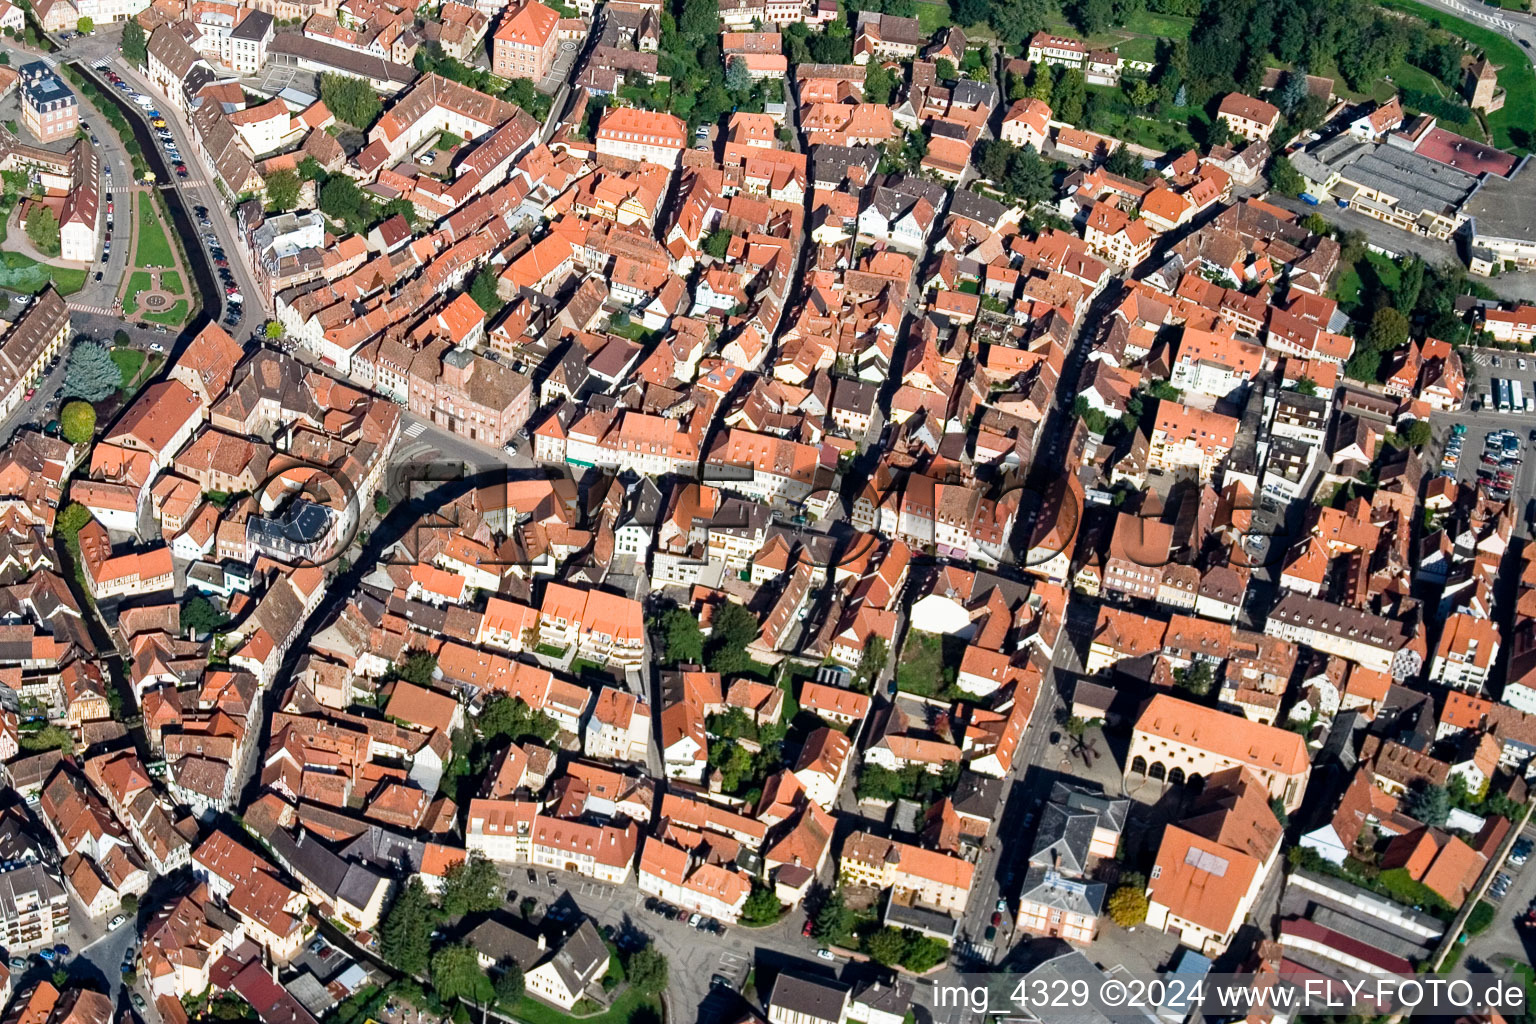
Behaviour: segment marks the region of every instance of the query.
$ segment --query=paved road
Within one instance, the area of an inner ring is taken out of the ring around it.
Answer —
[[[1266,201],[1303,216],[1318,213],[1329,223],[1341,228],[1362,232],[1370,244],[1400,256],[1413,253],[1432,263],[1455,262],[1463,266],[1465,262],[1455,244],[1412,235],[1352,210],[1345,210],[1330,202],[1315,206],[1308,205],[1300,200],[1272,193]],[[1536,274],[1517,274],[1475,279],[1505,300],[1536,301]]]
[[[1507,863],[1503,871],[1514,879],[1504,899],[1495,902],[1496,912],[1493,923],[1485,932],[1469,941],[1464,956],[1457,968],[1457,976],[1463,976],[1483,965],[1499,974],[1505,972],[1505,959],[1529,963],[1536,954],[1536,932],[1521,928],[1517,923],[1536,899],[1536,862],[1528,862],[1524,868],[1517,869]],[[1527,830],[1526,836],[1536,839],[1536,830]]]
[[[156,107],[164,116],[191,173],[186,181],[176,179],[160,186],[179,190],[189,213],[194,206],[203,206],[211,212],[212,228],[229,258],[236,282],[245,300],[244,318],[230,332],[238,338],[259,326],[271,313],[271,305],[247,265],[243,246],[236,244],[238,238],[227,201],[213,182],[213,169],[201,164],[191,130],[176,105],[166,100],[150,87],[148,81],[123,60],[118,50],[122,30],[116,25],[101,28],[91,35],[73,40],[63,45],[62,57],[88,64],[106,58],[113,70],[138,90],[156,100]],[[205,296],[210,315],[222,314],[222,302]],[[204,243],[198,238],[183,238],[184,245],[190,250],[195,250]],[[195,251],[191,251],[188,258],[199,259]]]

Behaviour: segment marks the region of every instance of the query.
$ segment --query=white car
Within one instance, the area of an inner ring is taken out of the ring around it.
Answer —
[[[1527,369],[1527,361],[1523,358],[1518,358],[1518,365],[1519,369],[1523,370]]]
[[[152,352],[159,353],[163,352],[164,350],[163,346],[158,343],[152,343],[149,347]]]
[[[125,915],[119,914],[112,918],[108,925],[109,930],[115,929],[126,921]]]
[[[824,948],[816,950],[816,956],[822,960],[835,962],[836,958],[832,952]]]

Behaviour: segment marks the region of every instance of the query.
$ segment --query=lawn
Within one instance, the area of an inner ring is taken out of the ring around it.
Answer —
[[[147,321],[174,327],[183,325],[191,312],[187,300],[177,300],[168,310],[156,313],[145,313],[142,318]]]
[[[173,271],[166,271],[160,275],[160,285],[167,292],[174,295],[181,295],[186,293],[179,272]]]
[[[123,308],[125,315],[133,315],[137,310],[136,298],[138,294],[151,289],[153,282],[151,275],[144,271],[136,271],[130,275],[127,288],[123,300]]]
[[[926,35],[930,35],[939,29],[951,25],[952,19],[948,3],[943,0],[936,2],[929,0],[920,0],[916,4],[916,16],[922,32]]]
[[[154,206],[153,200],[146,194],[141,194],[136,203],[138,210],[137,226],[138,230],[135,266],[149,268],[164,268],[174,266],[174,256],[162,221]]]
[[[662,1018],[659,1001],[630,987],[620,994],[607,1011],[593,1016],[576,1017],[524,995],[514,1007],[510,1016],[527,1024],[573,1024],[576,1020],[587,1024],[660,1024]]]
[[[1172,39],[1186,39],[1191,36],[1195,20],[1191,17],[1158,13],[1142,10],[1126,20],[1124,27],[1127,31],[1148,35]]]
[[[144,365],[146,358],[146,354],[133,348],[116,347],[111,350],[110,357],[119,369],[122,387],[126,390],[130,387]]]
[[[1336,297],[1341,309],[1352,316],[1361,310],[1362,303],[1381,289],[1391,294],[1398,287],[1400,280],[1400,268],[1393,260],[1373,252],[1367,252],[1366,258],[1362,262],[1344,267],[1340,270],[1336,287]]]
[[[82,289],[86,281],[87,271],[82,269],[62,268],[41,264],[25,255],[12,252],[0,252],[0,288],[35,294],[42,291],[51,280],[62,295],[70,295]]]
[[[1487,117],[1495,146],[1523,153],[1530,151],[1533,140],[1533,126],[1536,122],[1536,77],[1522,51],[1513,41],[1493,30],[1476,26],[1464,20],[1408,0],[1380,0],[1383,7],[1405,12],[1462,37],[1471,44],[1484,50],[1489,60],[1498,68],[1498,83],[1507,93],[1505,107]]]
[[[907,634],[896,670],[896,682],[900,690],[926,696],[937,696],[947,691],[956,678],[965,642],[954,643],[955,638],[911,629]]]

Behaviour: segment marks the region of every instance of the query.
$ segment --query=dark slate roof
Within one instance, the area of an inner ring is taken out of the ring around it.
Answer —
[[[1001,202],[968,190],[957,190],[952,197],[950,208],[950,214],[989,225],[996,224],[1006,212],[1006,208]]]
[[[850,987],[840,982],[794,974],[787,971],[779,974],[774,983],[768,1002],[769,1007],[778,1007],[819,1020],[843,1021]]]

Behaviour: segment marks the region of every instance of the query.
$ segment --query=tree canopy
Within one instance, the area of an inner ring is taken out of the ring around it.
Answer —
[[[64,390],[65,397],[77,397],[89,402],[101,401],[116,391],[122,384],[121,372],[105,345],[97,341],[86,339],[76,343],[71,350],[65,373]]]
[[[60,414],[60,419],[63,437],[72,444],[86,444],[93,438],[96,421],[96,413],[92,405],[83,401],[72,401],[65,404]]]
[[[340,120],[360,129],[367,129],[382,111],[382,102],[372,86],[364,80],[343,74],[326,72],[321,75],[321,98],[331,112]]]
[[[475,854],[449,868],[444,878],[441,900],[442,909],[450,918],[458,918],[471,913],[488,912],[502,905],[503,895],[499,874],[494,864],[483,856]]]
[[[58,220],[51,208],[41,204],[35,204],[27,216],[26,229],[27,237],[40,252],[47,256],[58,256],[61,252],[60,229]]]
[[[745,670],[752,661],[745,648],[758,637],[759,627],[756,617],[743,606],[727,600],[714,613],[710,637],[705,647],[706,662],[710,670],[726,675],[736,674]]]
[[[419,876],[413,876],[399,892],[383,921],[380,932],[380,948],[383,958],[402,972],[413,975],[419,974],[427,969],[431,955],[431,933],[436,922],[437,911]]]
[[[266,176],[264,183],[267,200],[267,207],[272,210],[287,211],[295,209],[299,203],[302,183],[297,172],[290,169],[280,169]]]

